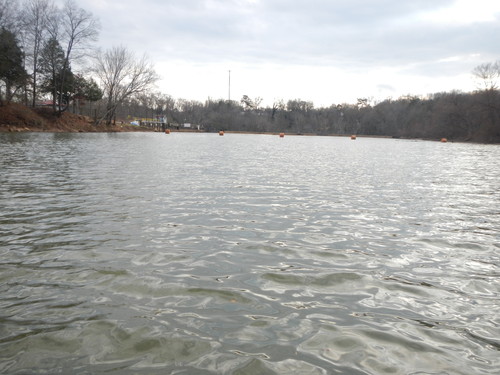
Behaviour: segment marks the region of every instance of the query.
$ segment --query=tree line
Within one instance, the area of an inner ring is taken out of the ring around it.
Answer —
[[[62,8],[57,8],[51,0],[27,0],[21,3],[14,0],[0,0],[0,46],[3,52],[0,64],[0,78],[4,84],[4,92],[0,96],[0,100],[10,101],[16,96],[27,104],[35,106],[40,98],[47,95],[51,96],[54,111],[64,112],[68,108],[70,101],[79,97],[86,97],[97,101],[102,95],[96,82],[82,74],[73,74],[72,65],[85,57],[86,48],[90,48],[97,39],[99,28],[98,20],[79,6],[73,1],[67,1]]]
[[[105,104],[101,110],[94,112],[96,124],[103,122],[109,125],[115,117],[117,107],[130,97],[141,94],[149,89],[158,78],[151,63],[145,57],[138,59],[124,47],[114,47],[106,51],[101,51],[96,48],[100,27],[99,20],[89,12],[82,8],[73,0],[65,0],[63,7],[57,7],[52,0],[0,0],[0,104],[14,100],[35,107],[48,97],[54,113],[61,114],[69,109],[80,112],[80,106],[87,102],[94,103],[105,99]]]
[[[96,46],[100,28],[98,19],[71,0],[66,0],[62,7],[55,6],[52,0],[0,0],[0,104],[14,100],[34,107],[44,99],[50,98],[52,109],[57,114],[69,110],[92,117],[97,124],[110,124],[117,119],[124,121],[139,117],[168,119],[169,123],[177,125],[187,123],[200,125],[207,131],[225,130],[259,132],[277,132],[327,134],[357,134],[398,137],[441,138],[500,142],[500,96],[498,82],[500,75],[500,61],[482,64],[471,71],[478,84],[477,91],[466,93],[457,91],[438,93],[424,97],[408,96],[375,102],[367,98],[359,98],[356,103],[333,104],[328,107],[315,108],[312,102],[300,99],[276,100],[270,105],[262,107],[262,97],[252,98],[245,95],[239,100],[208,99],[204,102],[175,98],[152,90],[158,77],[152,64],[146,57],[138,58],[125,47],[113,47],[106,51],[99,51]]]
[[[136,117],[151,118],[167,117],[169,123],[175,126],[187,123],[200,125],[207,131],[281,132],[299,134],[338,135],[350,134],[412,138],[466,140],[488,142],[500,142],[500,93],[495,87],[469,93],[456,91],[437,93],[423,97],[409,95],[394,99],[388,99],[375,103],[366,98],[359,98],[355,104],[334,104],[328,107],[315,108],[312,102],[299,99],[285,101],[277,100],[271,106],[261,107],[248,104],[248,98],[243,97],[241,101],[234,101],[209,99],[204,102],[180,99],[176,100],[168,95],[157,93],[149,93],[134,97],[122,103],[117,112],[122,119],[130,118],[133,113]]]

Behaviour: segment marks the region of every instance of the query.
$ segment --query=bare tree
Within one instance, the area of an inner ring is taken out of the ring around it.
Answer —
[[[164,115],[171,114],[172,113],[175,107],[175,99],[169,95],[167,94],[162,94],[158,93],[157,104],[160,114],[166,114]]]
[[[472,73],[474,77],[478,80],[478,84],[479,88],[486,90],[494,90],[498,89],[498,81],[500,78],[500,60],[495,61],[497,62],[491,63],[485,63],[480,65],[473,69]]]
[[[66,0],[66,1],[61,13],[60,23],[61,29],[61,38],[65,45],[65,57],[60,85],[59,96],[59,113],[65,111],[68,107],[70,103],[66,103],[62,109],[64,87],[69,70],[71,61],[77,60],[85,56],[86,52],[93,42],[97,40],[100,27],[99,21],[92,14],[77,6],[74,0]]]
[[[45,40],[51,15],[55,12],[55,8],[51,0],[26,0],[23,8],[22,17],[22,25],[29,52],[27,56],[29,61],[32,73],[32,106],[34,107],[36,103],[39,67],[40,51]]]
[[[250,110],[255,110],[259,108],[261,104],[263,99],[260,97],[256,97],[255,99],[251,99],[248,95],[243,95],[242,99],[240,100],[240,104],[244,105],[245,109]]]
[[[134,96],[140,95],[150,89],[159,78],[155,71],[153,66],[145,56],[140,59],[136,59],[135,56],[124,47],[114,47],[103,53],[99,53],[96,59],[95,73],[101,81],[106,99],[106,111],[98,123],[105,121],[106,125],[110,125],[114,118],[117,107],[127,99]]]
[[[18,7],[17,0],[0,0],[0,28],[4,28],[10,31],[15,32],[17,27],[18,14]]]
[[[485,126],[489,127],[488,133],[500,135],[500,93],[498,83],[500,76],[500,59],[495,62],[482,64],[476,67],[472,72],[473,76],[479,81],[477,86],[482,89],[478,94],[478,103],[482,117],[481,121]]]

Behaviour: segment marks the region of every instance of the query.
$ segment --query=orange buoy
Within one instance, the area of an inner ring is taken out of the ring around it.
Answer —
[[[165,134],[170,134],[170,129],[166,129],[165,132]]]
[[[351,135],[350,139],[351,137],[351,140],[356,140],[356,135]]]
[[[285,134],[284,133],[280,133],[279,136],[281,138],[283,138]]]
[[[224,135],[224,131],[219,131],[219,135],[222,136]]]
[[[441,138],[441,142],[444,143],[448,142],[447,141],[447,139],[445,138]]]

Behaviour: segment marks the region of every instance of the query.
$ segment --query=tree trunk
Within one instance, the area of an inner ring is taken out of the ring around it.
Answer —
[[[6,102],[9,104],[12,98],[12,93],[11,84],[8,80],[5,82],[6,98]]]

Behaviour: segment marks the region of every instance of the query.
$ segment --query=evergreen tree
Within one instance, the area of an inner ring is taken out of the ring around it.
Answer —
[[[80,75],[76,75],[74,80],[73,97],[73,112],[79,114],[80,114],[80,105],[86,101],[89,101],[90,103],[95,102],[103,98],[103,92],[92,78],[87,79]]]
[[[62,103],[58,103],[61,77],[64,66],[65,56],[64,52],[59,42],[54,38],[50,38],[45,44],[41,52],[40,61],[40,72],[43,78],[40,88],[41,92],[51,94],[54,111],[61,106]]]
[[[87,79],[80,75],[76,75],[74,82],[75,85],[74,90],[74,94],[75,98],[84,99],[90,101],[97,101],[103,98],[103,91],[99,87],[93,78]]]
[[[26,82],[28,76],[26,71],[23,66],[23,53],[17,42],[14,34],[4,28],[0,28],[0,80],[5,88],[5,99],[9,102],[12,98],[15,92],[21,86]],[[3,97],[1,87],[0,88],[0,104],[3,104]]]

